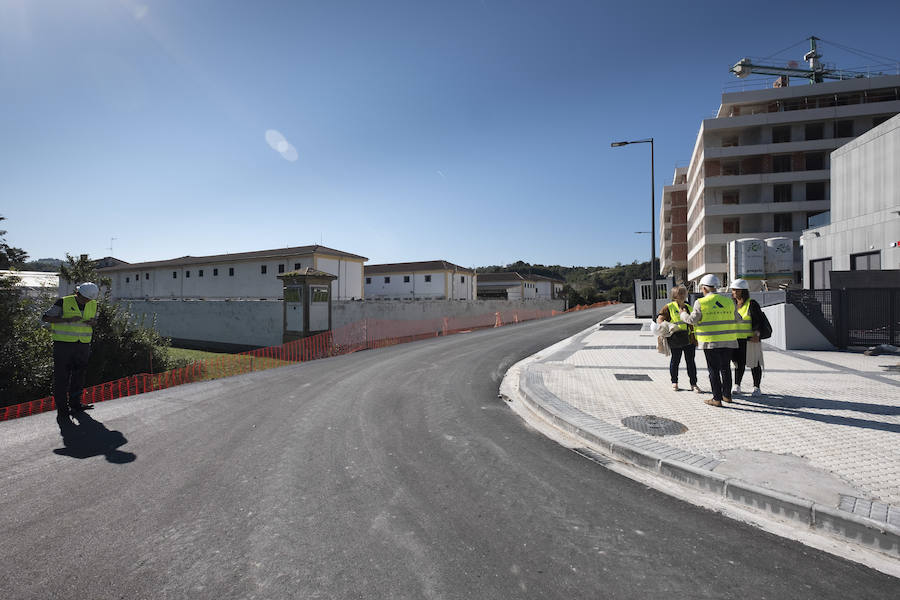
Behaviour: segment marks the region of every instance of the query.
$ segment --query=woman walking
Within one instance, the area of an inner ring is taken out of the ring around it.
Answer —
[[[761,395],[760,385],[764,363],[759,328],[762,321],[762,310],[757,301],[750,298],[748,282],[743,279],[735,279],[731,285],[732,296],[738,308],[738,311],[743,321],[737,325],[741,332],[738,339],[738,349],[732,354],[732,360],[735,364],[734,375],[734,386],[732,393],[738,395],[742,394],[741,383],[746,367],[750,367],[753,380],[753,389],[751,395],[756,396]]]
[[[669,369],[673,390],[678,391],[679,368],[682,356],[684,356],[691,389],[697,393],[701,393],[697,383],[697,372],[695,360],[696,348],[697,343],[691,326],[681,320],[680,311],[686,310],[687,290],[683,284],[670,289],[671,302],[663,307],[657,317],[657,323],[670,322],[677,325],[678,329],[665,339],[671,352]]]

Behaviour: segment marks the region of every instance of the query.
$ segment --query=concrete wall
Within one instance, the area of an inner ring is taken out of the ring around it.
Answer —
[[[833,350],[834,346],[820,333],[796,307],[790,304],[778,304],[770,306],[763,307],[763,311],[766,315],[773,330],[772,337],[764,342],[783,350]]]
[[[831,224],[804,232],[802,239],[804,251],[804,287],[810,287],[810,262],[818,259],[831,258],[833,271],[851,270],[851,255],[879,251],[882,269],[900,269],[900,247],[890,245],[900,241],[900,114],[842,147],[832,153],[832,191]]]
[[[283,302],[276,300],[185,300],[121,300],[120,304],[128,309],[135,321],[149,325],[155,321],[157,330],[166,337],[189,342],[193,345],[234,350],[250,347],[276,346],[282,344],[283,326]],[[477,316],[501,311],[520,310],[564,310],[564,300],[540,300],[512,302],[496,300],[456,301],[437,300],[433,301],[397,301],[387,302],[337,301],[332,304],[332,327],[337,328],[365,319],[400,320],[414,320],[464,316]]]

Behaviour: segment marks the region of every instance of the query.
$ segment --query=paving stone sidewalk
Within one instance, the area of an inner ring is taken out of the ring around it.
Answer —
[[[531,358],[520,374],[520,390],[535,405],[558,409],[556,414],[582,428],[589,420],[604,439],[622,440],[624,445],[657,458],[676,460],[696,468],[754,484],[763,488],[880,522],[900,531],[900,356],[867,356],[853,352],[781,351],[765,345],[762,396],[751,397],[752,377],[748,369],[743,382],[745,392],[721,408],[705,405],[703,399],[712,396],[702,350],[697,351],[698,381],[704,394],[691,393],[683,359],[679,376],[681,391],[672,390],[668,368],[669,358],[657,352],[656,339],[649,331],[649,319],[635,319],[628,310]],[[670,420],[683,426],[681,434],[649,435],[625,425],[666,425],[661,419],[639,419],[650,416]]]

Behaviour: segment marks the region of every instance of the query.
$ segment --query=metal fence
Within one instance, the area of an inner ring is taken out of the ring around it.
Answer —
[[[850,346],[869,346],[883,344],[900,345],[900,289],[873,288],[869,289],[795,290],[787,291],[787,302],[797,307],[818,330],[833,344],[842,348]]]

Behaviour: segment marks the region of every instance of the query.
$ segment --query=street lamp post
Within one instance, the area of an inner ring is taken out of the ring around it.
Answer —
[[[655,263],[656,259],[655,250],[655,184],[654,161],[654,142],[653,138],[639,140],[615,142],[611,143],[611,147],[618,147],[631,144],[644,143],[649,143],[651,148],[651,234],[651,259],[650,263],[652,312],[651,319],[654,319],[657,313],[657,293]]]

